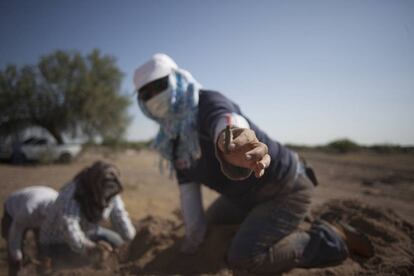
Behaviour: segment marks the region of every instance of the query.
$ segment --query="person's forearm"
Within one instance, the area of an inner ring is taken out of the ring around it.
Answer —
[[[136,234],[136,230],[129,217],[129,215],[125,208],[124,203],[119,195],[117,195],[113,200],[114,207],[113,208],[110,215],[111,221],[116,231],[121,235],[124,240],[129,242],[133,240]]]
[[[234,128],[242,128],[249,129],[250,126],[247,120],[242,116],[238,114],[234,113],[228,113],[221,117],[218,121],[215,128],[214,140],[216,145],[215,149],[215,153],[216,157],[220,164],[221,170],[226,177],[233,180],[242,180],[246,178],[251,175],[252,170],[236,166],[227,161],[220,152],[217,145],[219,138],[222,133],[229,132],[227,129]]]
[[[18,224],[14,221],[13,222],[10,228],[8,240],[8,249],[10,256],[13,261],[21,261],[23,257],[22,250],[22,242],[24,230],[25,230],[23,226]]]
[[[68,246],[74,251],[80,254],[87,254],[87,251],[95,247],[96,245],[94,242],[87,238],[85,234],[82,230],[77,220],[73,218],[69,217],[65,217],[63,220],[65,224],[63,227],[63,231],[64,239]]]
[[[125,241],[129,242],[133,240],[136,234],[136,230],[130,219],[126,216],[123,220],[123,222],[121,228],[120,233],[122,237]]]
[[[201,195],[200,184],[193,182],[182,184],[178,187],[180,187],[180,199],[183,219],[187,238],[193,240],[196,244],[201,243],[204,237],[206,230],[206,221],[202,203]]]
[[[219,118],[215,126],[214,137],[214,142],[217,143],[219,136],[226,128],[229,124],[233,127],[242,128],[250,128],[250,126],[247,120],[242,116],[236,113],[228,113]]]

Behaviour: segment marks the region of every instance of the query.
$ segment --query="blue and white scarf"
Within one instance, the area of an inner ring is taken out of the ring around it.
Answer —
[[[148,117],[158,122],[160,127],[152,146],[155,149],[160,153],[162,157],[169,161],[171,171],[174,167],[173,161],[177,161],[181,164],[180,167],[185,168],[189,168],[193,162],[201,157],[201,152],[197,128],[198,103],[199,97],[199,90],[201,86],[192,76],[189,72],[181,69],[177,69],[169,75],[169,87],[171,94],[170,104],[168,114],[162,119],[154,117],[148,110],[145,104],[141,100],[137,100],[143,113]],[[174,152],[174,140],[179,137],[179,142]],[[162,172],[162,159],[159,166]]]

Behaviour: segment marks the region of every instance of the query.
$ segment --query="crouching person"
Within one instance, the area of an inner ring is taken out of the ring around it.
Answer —
[[[40,186],[32,186],[13,192],[6,200],[4,206],[4,212],[2,220],[2,237],[7,241],[9,273],[9,275],[16,275],[22,266],[23,256],[22,246],[25,233],[29,230],[34,230],[37,239],[38,235],[39,229],[50,207],[58,196],[58,193],[52,188]]]
[[[69,260],[70,259],[86,260],[90,263],[116,249],[121,247],[126,247],[135,235],[136,231],[130,219],[120,195],[122,191],[122,185],[119,179],[119,171],[111,164],[101,161],[97,161],[91,166],[84,169],[70,182],[61,189],[52,209],[41,227],[40,236],[40,249],[44,262],[44,269],[47,271],[52,268],[52,263],[54,258]],[[102,227],[99,223],[109,218],[115,231]]]

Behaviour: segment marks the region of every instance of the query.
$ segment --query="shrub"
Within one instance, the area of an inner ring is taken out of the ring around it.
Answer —
[[[353,152],[359,150],[360,148],[360,146],[356,143],[351,140],[344,138],[346,139],[341,139],[333,141],[327,144],[327,149],[332,150],[336,152],[343,153]]]
[[[111,139],[107,139],[103,141],[101,145],[116,151],[121,150],[129,149],[140,150],[149,147],[150,141],[128,141]]]

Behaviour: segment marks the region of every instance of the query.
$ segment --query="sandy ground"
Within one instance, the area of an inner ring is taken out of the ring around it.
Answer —
[[[12,166],[5,163],[0,164],[0,197],[2,201],[14,190],[31,185],[46,185],[58,189],[84,167],[99,159],[104,159],[114,163],[121,169],[121,176],[125,189],[122,196],[132,219],[138,230],[137,236],[133,243],[126,263],[119,264],[114,255],[100,268],[89,266],[78,268],[71,267],[56,270],[52,275],[169,275],[173,274],[188,275],[233,275],[224,262],[227,247],[238,226],[223,226],[210,229],[208,237],[198,253],[193,256],[183,256],[178,250],[184,231],[179,213],[178,190],[177,183],[167,175],[160,175],[158,169],[158,158],[156,154],[145,150],[138,152],[129,150],[121,153],[113,153],[102,150],[89,150],[74,162],[67,165],[52,164],[43,165]],[[340,218],[366,233],[373,243],[376,255],[368,260],[352,256],[343,263],[333,267],[310,269],[295,269],[283,275],[414,275],[414,156],[407,154],[390,154],[356,153],[340,155],[317,152],[304,152],[302,153],[315,168],[320,182],[312,204],[312,215],[328,218]],[[6,255],[5,242],[0,242],[0,275],[6,275]],[[206,208],[217,196],[216,192],[203,188],[203,198]],[[27,265],[26,271],[29,276],[33,270],[33,265]]]

